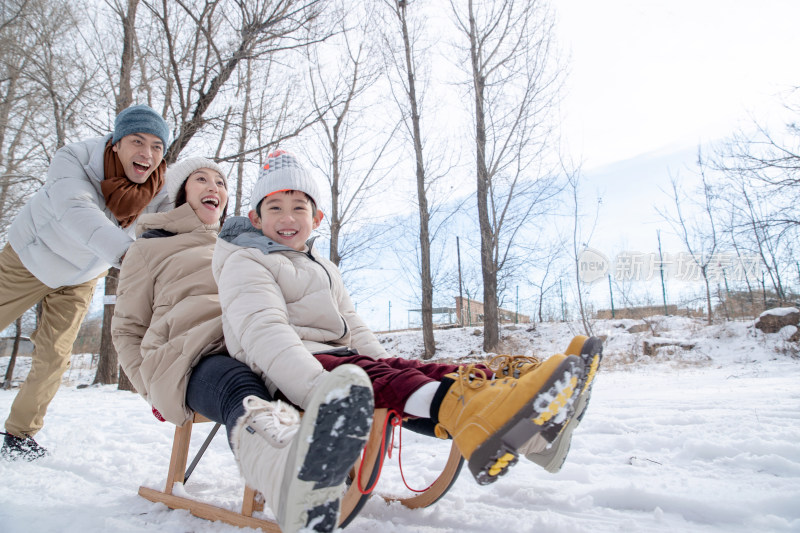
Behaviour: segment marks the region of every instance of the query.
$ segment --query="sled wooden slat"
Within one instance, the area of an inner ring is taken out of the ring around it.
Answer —
[[[140,486],[138,493],[144,498],[157,503],[163,503],[173,509],[185,509],[195,516],[214,521],[219,520],[240,527],[259,528],[268,533],[280,533],[280,527],[272,520],[256,518],[251,515],[255,512],[263,510],[263,504],[259,500],[257,491],[245,485],[240,513],[211,504],[173,494],[174,483],[183,483],[185,475],[193,424],[211,421],[202,415],[195,413],[193,419],[180,426],[176,427],[166,483],[163,492],[149,487]]]
[[[268,533],[281,533],[280,528],[273,520],[261,519],[239,513],[210,504],[170,494],[145,487],[139,487],[139,495],[151,501],[163,503],[173,509],[186,509],[194,516],[213,521],[222,521],[235,526],[242,527],[259,528]]]
[[[241,513],[246,516],[252,516],[252,512],[262,511],[264,507],[263,502],[259,501],[258,496],[258,491],[246,485],[245,486]]]
[[[143,486],[139,487],[139,495],[150,501],[164,504],[170,508],[187,510],[195,516],[214,521],[218,520],[239,527],[259,528],[268,533],[280,533],[280,528],[274,520],[254,517],[252,513],[263,511],[264,507],[262,499],[256,490],[245,485],[240,513],[212,504],[173,494],[174,483],[183,483],[187,464],[193,424],[211,421],[196,413],[193,418],[182,426],[176,427],[166,483],[163,491]],[[374,483],[375,470],[381,462],[381,447],[387,414],[387,409],[376,409],[373,424],[362,459],[357,461],[352,471],[353,481],[342,499],[342,507],[340,515],[340,526],[345,527],[357,514],[369,496],[359,490],[357,472],[361,466],[361,488],[366,489]],[[426,492],[406,498],[384,497],[388,501],[398,501],[410,508],[426,507],[438,500],[453,484],[463,462],[460,452],[453,443],[447,463],[440,477]]]

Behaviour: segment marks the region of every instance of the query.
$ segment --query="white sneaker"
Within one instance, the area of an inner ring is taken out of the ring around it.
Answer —
[[[371,382],[363,370],[353,365],[343,365],[326,374],[311,399],[301,419],[294,408],[282,402],[268,402],[251,395],[244,400],[246,412],[233,431],[234,452],[246,483],[261,492],[275,515],[282,532],[293,533],[301,529],[318,532],[331,532],[338,527],[341,498],[344,494],[346,476],[363,449],[370,430],[374,406]]]

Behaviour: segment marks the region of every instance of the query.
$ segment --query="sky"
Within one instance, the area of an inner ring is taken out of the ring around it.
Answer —
[[[753,113],[763,116],[774,114],[778,95],[789,87],[800,85],[800,63],[795,55],[800,48],[800,34],[795,27],[800,15],[800,3],[792,0],[650,0],[643,2],[632,0],[574,0],[567,2],[552,2],[557,14],[557,30],[565,50],[572,57],[564,110],[563,134],[574,156],[584,160],[587,170],[651,152],[694,145],[727,135]]]
[[[656,233],[660,230],[664,252],[678,253],[683,247],[655,209],[669,204],[665,191],[673,175],[688,181],[698,145],[709,146],[741,127],[751,127],[752,116],[776,126],[786,120],[780,97],[791,87],[800,85],[800,63],[795,56],[800,47],[800,34],[795,27],[800,17],[800,3],[793,0],[649,0],[645,3],[632,0],[574,0],[553,2],[559,39],[570,66],[562,108],[562,137],[573,160],[581,162],[586,180],[583,192],[585,212],[591,219],[598,198],[602,198],[595,229],[587,243],[613,260],[622,250],[657,253]],[[403,294],[385,294],[355,303],[372,329],[405,327],[409,316]]]
[[[611,262],[622,252],[657,254],[659,231],[664,254],[678,254],[686,251],[670,226],[657,212],[672,205],[667,193],[673,176],[690,189],[698,146],[706,150],[740,128],[751,128],[754,118],[777,128],[787,120],[781,101],[791,87],[800,85],[800,62],[793,56],[800,47],[800,35],[795,26],[800,17],[800,2],[785,0],[746,1],[740,0],[604,0],[551,1],[556,18],[556,34],[569,65],[565,91],[561,105],[561,139],[571,160],[582,164],[581,207],[587,229],[581,242],[603,253]],[[419,307],[406,301],[409,296],[396,288],[355,303],[370,327],[377,330],[405,327],[409,319],[419,324],[419,314],[408,315],[407,308]],[[591,298],[600,308],[609,306],[608,282],[592,287]],[[668,298],[702,289],[701,281],[667,286]],[[523,314],[531,314],[535,304],[532,287],[519,287]],[[661,287],[636,283],[630,290],[635,294],[661,299]],[[436,300],[451,306],[447,293]]]
[[[579,0],[552,3],[557,13],[557,31],[571,62],[563,108],[562,136],[573,159],[582,162],[584,211],[589,226],[596,208],[597,225],[584,242],[613,261],[618,254],[628,251],[645,254],[657,253],[659,231],[664,253],[674,255],[686,250],[660,212],[674,205],[667,193],[673,177],[688,191],[695,182],[694,167],[699,146],[708,155],[714,145],[740,128],[751,129],[754,119],[777,130],[791,117],[783,106],[788,90],[800,84],[800,63],[795,56],[800,47],[800,35],[795,26],[800,17],[800,2],[784,0],[749,1],[735,0],[654,0],[639,2],[632,0],[609,0],[602,2]],[[602,307],[609,304],[609,283],[597,283],[592,292]],[[674,295],[703,287],[692,282],[666,289]],[[653,293],[661,300],[660,285]],[[641,283],[632,288],[647,291]]]

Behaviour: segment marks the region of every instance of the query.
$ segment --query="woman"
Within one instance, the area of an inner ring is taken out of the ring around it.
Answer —
[[[352,366],[326,381],[300,421],[297,411],[286,403],[272,402],[264,382],[247,366],[226,355],[217,290],[211,271],[211,261],[219,227],[225,216],[228,197],[224,172],[214,161],[195,156],[175,164],[167,170],[166,189],[176,208],[168,212],[142,216],[137,226],[138,240],[130,247],[122,264],[111,334],[122,366],[139,393],[150,403],[157,417],[182,426],[195,411],[226,426],[228,439],[246,483],[263,493],[283,531],[294,531],[307,526],[316,531],[332,531],[338,524],[339,501],[347,473],[361,451],[335,444],[342,438],[366,440],[372,413],[372,398],[360,389],[372,390],[366,374]],[[324,427],[327,417],[343,416],[354,421],[350,435],[319,435],[314,426]],[[353,392],[337,400],[325,400],[332,390]]]

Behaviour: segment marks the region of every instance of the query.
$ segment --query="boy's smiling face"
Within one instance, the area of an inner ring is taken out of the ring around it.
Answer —
[[[264,235],[275,242],[283,244],[299,251],[304,251],[306,242],[310,236],[311,232],[318,227],[322,218],[322,213],[318,209],[314,215],[312,205],[305,193],[298,191],[279,191],[265,197],[260,206],[260,215],[251,209],[248,215],[253,226],[261,230]]]

